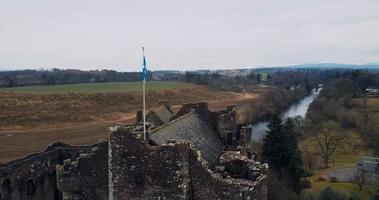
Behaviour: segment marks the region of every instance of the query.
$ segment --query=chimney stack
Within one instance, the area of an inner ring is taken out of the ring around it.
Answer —
[[[170,101],[166,100],[162,100],[158,103],[161,103],[159,104],[165,106],[168,110],[172,112],[171,109],[171,105]]]
[[[142,120],[143,116],[142,110],[138,110],[140,111],[137,111],[136,116],[136,123],[137,125],[141,123],[143,119]]]

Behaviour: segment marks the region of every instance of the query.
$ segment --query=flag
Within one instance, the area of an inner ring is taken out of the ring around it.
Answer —
[[[146,125],[146,102],[145,87],[145,83],[147,79],[147,74],[146,61],[144,53],[144,47],[142,47],[143,55],[143,67],[142,71],[143,87],[143,127],[144,139],[147,140]]]
[[[143,52],[143,65],[142,74],[142,78],[145,82],[147,79],[147,74],[146,61],[144,53],[144,47],[142,48]]]

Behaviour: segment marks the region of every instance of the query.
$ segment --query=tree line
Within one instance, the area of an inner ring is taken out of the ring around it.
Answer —
[[[297,134],[293,119],[281,120],[278,114],[272,114],[267,133],[264,139],[261,149],[262,162],[263,161],[269,164],[268,182],[268,200],[313,199],[327,200],[332,199],[342,200],[353,199],[363,199],[353,193],[349,196],[329,188],[325,188],[319,193],[313,193],[301,192],[302,189],[311,187],[311,182],[304,178],[313,173],[308,168],[307,152],[300,152],[297,142],[300,139],[310,137],[314,138],[315,144],[319,147],[316,153],[321,159],[325,167],[329,167],[331,159],[341,146],[345,139],[343,128],[352,128],[359,131],[367,140],[371,148],[379,145],[378,136],[377,122],[373,116],[373,111],[368,104],[364,95],[366,87],[379,87],[379,75],[365,71],[350,70],[342,73],[338,72],[334,72],[320,78],[325,78],[324,86],[318,97],[311,105],[308,111],[306,119],[305,136]],[[360,174],[357,174],[358,181],[355,181],[361,190],[364,183]],[[372,199],[377,199],[379,195],[373,195]],[[293,72],[286,75],[292,76]],[[379,148],[374,151],[379,152]]]
[[[18,86],[41,85],[70,84],[77,83],[90,83],[113,82],[127,82],[140,81],[142,80],[142,76],[141,72],[119,72],[112,70],[95,70],[87,71],[67,69],[54,69],[50,70],[26,70],[8,71],[0,72],[0,87],[14,87]],[[150,70],[148,73],[148,79],[152,79],[152,74]]]
[[[328,168],[334,153],[343,146],[343,141],[345,137],[342,133],[344,129],[354,129],[361,133],[368,142],[370,147],[373,147],[376,154],[379,154],[379,141],[376,139],[378,135],[374,114],[374,110],[367,103],[368,99],[364,96],[366,87],[375,87],[379,88],[379,74],[356,70],[339,74],[325,84],[318,97],[311,104],[308,110],[306,118],[306,126],[305,137],[313,137],[318,144],[320,150],[316,153],[322,160],[325,168]],[[313,163],[313,155],[309,154],[307,162],[311,170]]]
[[[186,82],[209,86],[216,89],[232,91],[255,90],[257,85],[266,85],[275,86],[288,89],[292,87],[301,86],[309,90],[321,83],[326,83],[339,78],[346,78],[350,79],[362,89],[368,86],[379,86],[378,73],[373,73],[366,70],[338,69],[303,69],[286,69],[266,70],[262,69],[252,70],[248,73],[244,75],[229,76],[220,74],[216,71],[193,71],[187,72],[182,76],[178,74],[178,77],[174,80],[181,80]]]

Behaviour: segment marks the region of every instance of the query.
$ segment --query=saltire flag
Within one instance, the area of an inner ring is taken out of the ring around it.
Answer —
[[[143,65],[142,74],[142,78],[145,82],[147,79],[147,74],[146,61],[144,53],[144,47],[142,47],[143,53]]]

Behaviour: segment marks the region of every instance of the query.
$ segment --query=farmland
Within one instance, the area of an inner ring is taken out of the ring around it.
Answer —
[[[142,90],[142,82],[113,82],[109,83],[95,83],[75,84],[71,84],[40,86],[10,87],[12,88],[0,88],[0,92],[10,92],[27,93],[50,94],[78,93],[101,93],[124,92],[137,91]],[[191,87],[191,85],[186,83],[180,82],[172,82],[154,81],[150,81],[146,83],[146,90],[159,90],[180,88]]]
[[[141,83],[103,83],[99,84],[86,84],[24,87],[0,89],[0,156],[0,163],[24,156],[30,153],[41,151],[54,141],[62,141],[73,145],[91,144],[108,137],[106,129],[119,123],[134,122],[135,113],[142,108]],[[176,82],[147,82],[147,109],[158,107],[160,100],[168,100],[172,103],[174,111],[179,109],[181,104],[190,102],[207,101],[212,110],[222,109],[229,104],[238,104],[241,108],[259,95],[252,93],[245,94],[212,90],[202,86]],[[20,145],[24,148],[13,148]]]

